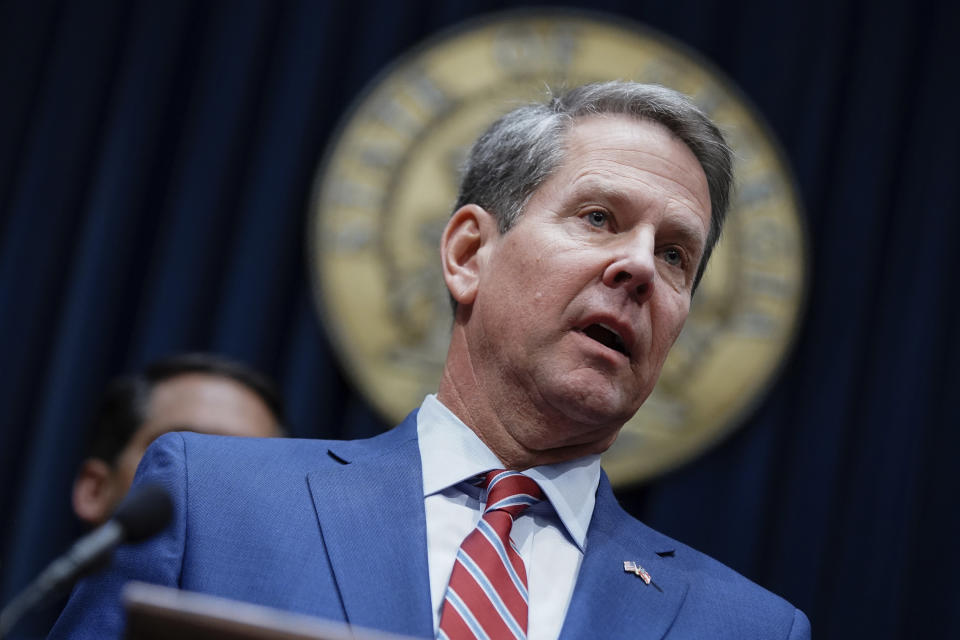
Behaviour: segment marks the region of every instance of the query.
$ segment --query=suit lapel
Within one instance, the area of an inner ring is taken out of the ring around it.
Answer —
[[[686,596],[688,585],[670,566],[670,560],[657,554],[673,550],[658,548],[659,536],[624,512],[617,503],[604,473],[598,491],[597,502],[587,538],[586,550],[560,638],[604,637],[658,640],[666,634],[673,622]],[[656,585],[648,585],[639,577],[623,570],[623,561],[636,561],[648,571]]]
[[[407,635],[432,636],[432,626],[421,466],[416,434],[415,412],[391,432],[365,443],[345,443],[332,454],[346,463],[310,473],[307,477],[326,549],[349,623]]]

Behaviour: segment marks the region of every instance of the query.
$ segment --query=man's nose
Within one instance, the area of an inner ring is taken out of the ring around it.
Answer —
[[[628,234],[622,234],[621,241],[617,243],[611,262],[606,267],[602,276],[602,283],[613,288],[625,288],[641,304],[652,296],[656,273],[654,246],[654,235],[652,230],[639,228]]]

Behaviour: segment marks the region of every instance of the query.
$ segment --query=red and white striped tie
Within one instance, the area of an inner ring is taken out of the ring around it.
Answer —
[[[528,507],[543,499],[544,495],[535,481],[515,471],[494,470],[487,473],[484,485],[487,491],[485,511],[477,526],[461,544],[447,589],[440,620],[437,639],[452,640],[480,638],[526,638],[528,614],[527,578],[524,564],[509,538],[514,519]]]

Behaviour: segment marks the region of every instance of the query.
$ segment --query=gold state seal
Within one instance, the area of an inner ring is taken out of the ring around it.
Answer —
[[[545,89],[616,78],[661,83],[688,94],[723,128],[736,152],[736,191],[724,234],[698,292],[684,330],[669,357],[656,390],[605,455],[603,463],[615,485],[641,481],[693,457],[737,425],[769,384],[795,333],[804,292],[805,238],[792,178],[768,130],[735,89],[715,69],[687,49],[639,25],[594,14],[540,11],[497,15],[447,31],[398,60],[369,87],[343,121],[316,176],[309,220],[311,270],[319,309],[341,359],[361,391],[388,421],[397,422],[427,394],[436,390],[448,342],[451,315],[439,265],[438,242],[456,195],[460,166],[470,144],[489,123],[515,105],[544,98]]]

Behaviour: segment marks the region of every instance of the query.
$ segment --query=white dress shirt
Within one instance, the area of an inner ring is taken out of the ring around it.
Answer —
[[[576,581],[585,548],[587,530],[592,516],[600,473],[600,455],[592,455],[564,463],[534,467],[522,472],[538,483],[548,500],[531,507],[515,521],[511,536],[527,568],[529,601],[527,637],[531,640],[553,640],[559,636]],[[502,463],[470,429],[431,394],[425,398],[417,417],[418,441],[422,461],[430,586],[435,634],[446,590],[459,546],[476,525],[483,512],[482,490],[464,481],[488,470],[502,468]]]

